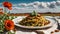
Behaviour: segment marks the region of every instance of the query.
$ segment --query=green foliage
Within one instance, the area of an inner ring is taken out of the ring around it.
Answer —
[[[8,20],[7,19],[11,20],[17,17],[15,16],[9,16],[5,13],[6,14],[0,15],[0,34],[2,31],[3,33],[5,28],[4,25],[4,20]]]

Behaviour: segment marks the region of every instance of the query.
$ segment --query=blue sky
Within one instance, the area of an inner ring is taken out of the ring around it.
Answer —
[[[0,0],[0,3],[6,1],[8,1],[14,3],[28,3],[36,1],[44,2],[48,2],[55,1],[57,0]]]

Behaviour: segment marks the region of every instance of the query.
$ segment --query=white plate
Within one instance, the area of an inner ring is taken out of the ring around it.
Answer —
[[[14,19],[13,20],[14,24],[19,27],[31,29],[42,28],[50,27],[54,25],[56,22],[54,19],[47,18],[45,15],[45,18],[50,21],[50,24],[44,26],[38,27],[33,27],[27,26],[23,26],[19,24],[18,24],[22,19],[26,17],[27,16],[20,16]]]

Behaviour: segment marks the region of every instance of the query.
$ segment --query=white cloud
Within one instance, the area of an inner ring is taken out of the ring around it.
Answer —
[[[40,2],[38,1],[34,2],[33,1],[33,5],[40,5]]]
[[[22,3],[17,5],[25,7],[28,5],[25,3]]]
[[[54,1],[52,2],[50,2],[50,6],[48,7],[52,8],[56,8],[56,2]]]
[[[32,3],[19,3],[19,4],[13,5],[14,7],[13,7],[14,9],[11,11],[11,13],[31,13],[33,10],[36,10],[37,12],[40,12],[40,13],[52,12],[52,13],[59,13],[60,12],[60,7],[57,7],[60,6],[60,1],[52,1],[52,2],[39,2],[40,1],[32,2]],[[20,6],[24,6],[22,8]],[[17,6],[16,8],[15,6]],[[42,10],[41,8],[43,8]],[[18,6],[19,6],[19,7]],[[37,9],[36,8],[37,8]],[[18,12],[17,12],[18,11]]]
[[[56,1],[56,5],[59,6],[60,6],[60,1]]]
[[[40,5],[41,7],[46,8],[47,8],[47,4],[45,2],[41,2]]]
[[[43,2],[35,1],[37,2],[28,3],[24,3],[16,4],[16,6],[28,7],[39,8],[39,7],[44,8],[56,8],[56,6],[60,6],[60,1],[56,1],[48,2]]]

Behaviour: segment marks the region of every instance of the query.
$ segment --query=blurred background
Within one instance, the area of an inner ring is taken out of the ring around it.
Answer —
[[[13,11],[12,9],[10,13],[30,13],[34,10],[40,13],[52,12],[53,13],[60,13],[60,0],[0,0],[0,8],[3,8],[2,2],[7,1],[12,3],[13,5]]]

